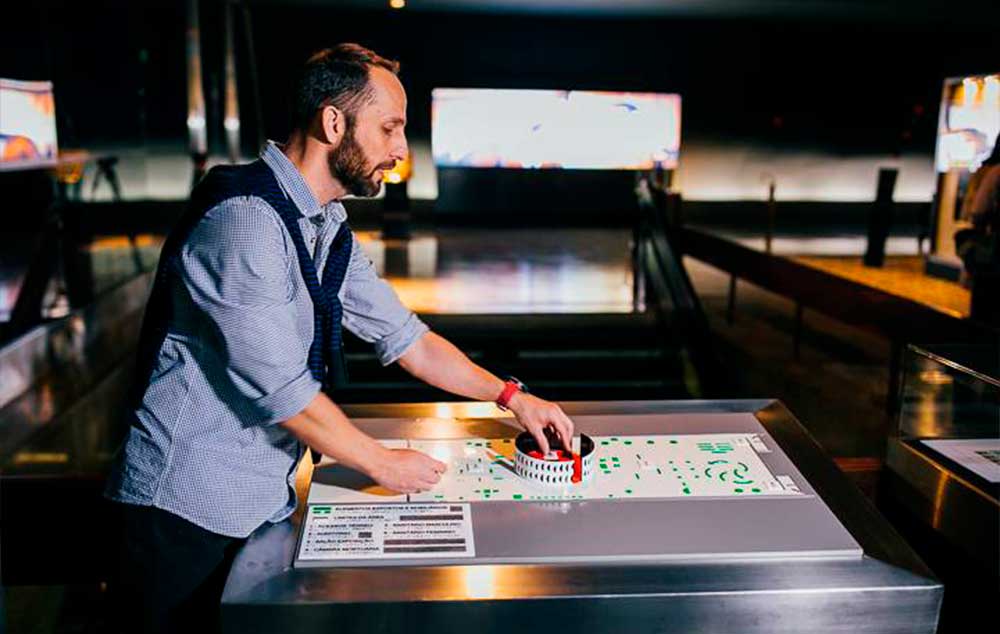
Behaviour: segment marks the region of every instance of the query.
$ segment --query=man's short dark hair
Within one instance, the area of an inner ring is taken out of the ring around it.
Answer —
[[[307,131],[318,109],[331,105],[343,110],[350,121],[361,104],[372,98],[374,92],[369,82],[369,72],[372,67],[381,67],[395,74],[399,72],[399,62],[381,57],[373,51],[355,43],[344,43],[316,52],[306,62],[297,84],[293,118],[293,128]]]

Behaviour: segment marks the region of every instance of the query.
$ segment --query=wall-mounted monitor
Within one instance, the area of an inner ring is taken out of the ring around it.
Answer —
[[[53,89],[52,83],[45,81],[27,81],[0,79],[0,170],[27,168],[56,164],[58,156]]]
[[[1000,74],[950,79],[945,82],[940,113],[936,155],[936,167],[939,174],[954,169],[976,170],[991,153],[1000,131]]]
[[[679,157],[681,98],[675,94],[620,92],[494,89],[465,89],[439,88],[432,91],[432,151],[435,163],[440,167],[476,168],[634,170],[676,168]]]

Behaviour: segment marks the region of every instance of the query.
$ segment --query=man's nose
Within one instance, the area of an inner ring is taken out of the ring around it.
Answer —
[[[405,135],[401,135],[401,139],[392,146],[390,153],[390,158],[395,161],[401,161],[406,159],[408,155],[408,144]]]

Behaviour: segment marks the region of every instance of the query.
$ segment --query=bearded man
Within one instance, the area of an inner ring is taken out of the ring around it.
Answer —
[[[105,490],[121,517],[121,550],[112,589],[114,613],[127,631],[205,631],[215,627],[222,588],[236,550],[260,526],[285,520],[296,509],[295,470],[307,446],[365,474],[384,487],[404,493],[433,489],[447,466],[421,452],[386,448],[353,425],[335,403],[337,385],[344,380],[341,326],[373,345],[382,364],[396,363],[424,382],[470,399],[498,401],[548,451],[547,427],[569,446],[574,425],[556,404],[528,395],[514,378],[504,381],[480,367],[405,308],[362,251],[349,227],[341,199],[347,195],[374,196],[381,187],[382,173],[407,155],[405,90],[397,78],[398,64],[354,43],[320,51],[306,62],[295,96],[293,130],[286,144],[267,143],[258,161],[245,165],[216,167],[194,188],[189,208],[166,241],[144,319],[128,434]]]

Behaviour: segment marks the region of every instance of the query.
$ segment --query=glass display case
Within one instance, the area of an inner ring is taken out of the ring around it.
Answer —
[[[921,451],[929,452],[936,459],[982,488],[993,489],[994,497],[1000,484],[1000,367],[1000,354],[996,346],[910,346],[905,350],[898,438]]]
[[[908,346],[903,353],[898,426],[887,447],[888,494],[956,546],[997,575],[1000,535],[1000,387],[1000,348],[995,344],[973,345]]]

